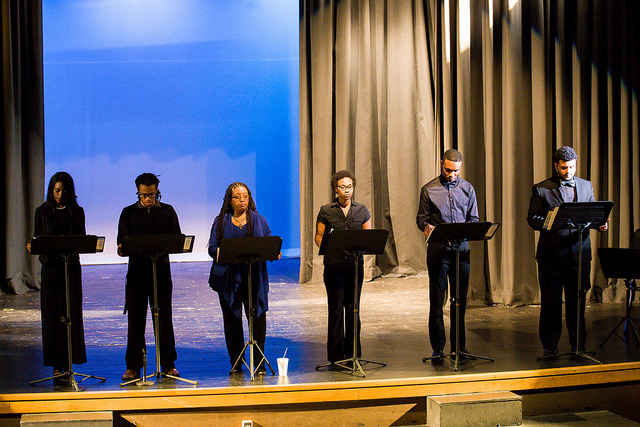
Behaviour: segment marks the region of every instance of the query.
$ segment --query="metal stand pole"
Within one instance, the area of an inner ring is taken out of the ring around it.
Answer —
[[[122,386],[140,382],[145,383],[139,385],[152,385],[148,383],[147,378],[155,376],[158,380],[162,377],[165,377],[185,382],[194,385],[198,385],[198,381],[195,381],[175,376],[162,372],[160,358],[161,350],[159,334],[160,334],[159,315],[159,308],[157,284],[157,259],[163,254],[162,253],[151,256],[152,264],[153,290],[154,300],[151,308],[153,320],[155,347],[156,371],[149,376],[146,375],[146,361],[143,378],[131,380],[120,384]],[[144,354],[146,355],[146,350]]]
[[[540,357],[536,360],[541,360],[553,358],[554,359],[560,356],[569,355],[569,356],[586,358],[598,364],[602,364],[603,363],[591,356],[595,352],[589,352],[585,351],[584,346],[580,344],[581,332],[581,319],[583,311],[582,306],[584,299],[582,296],[582,263],[583,241],[583,232],[591,223],[586,224],[580,224],[577,226],[579,243],[578,264],[577,303],[576,312],[576,318],[577,322],[576,327],[576,336],[575,349],[567,353],[558,354]]]
[[[67,255],[63,255],[64,265],[65,283],[66,315],[63,320],[66,326],[67,344],[68,368],[67,372],[66,372],[39,380],[31,381],[30,384],[32,385],[49,380],[66,379],[75,391],[80,391],[78,384],[88,378],[98,379],[105,383],[106,378],[85,374],[73,372],[72,341],[72,328],[70,304],[70,290],[68,266],[69,259],[72,254]],[[79,376],[84,377],[81,381],[76,381],[75,376]]]
[[[626,314],[618,323],[609,334],[599,345],[601,349],[609,338],[614,335],[618,336],[626,345],[630,345],[630,335],[632,331],[636,340],[636,344],[640,344],[640,337],[632,319],[632,305],[635,298],[635,293],[638,289],[635,284],[635,279],[625,279],[626,291]],[[621,336],[617,333],[617,329],[624,324],[623,331],[623,335]]]
[[[358,264],[360,259],[363,255],[365,251],[348,251],[354,259],[354,283],[353,324],[353,341],[352,345],[353,353],[352,357],[335,362],[318,365],[315,368],[315,370],[326,367],[338,367],[348,371],[352,374],[357,371],[362,377],[366,376],[362,366],[370,363],[382,366],[386,366],[386,363],[374,361],[358,358],[357,354],[358,346],[357,347],[358,335],[357,322],[359,315],[359,294],[358,289],[359,285],[358,270]]]
[[[456,321],[455,334],[455,351],[439,356],[424,357],[422,362],[426,362],[430,360],[447,358],[454,361],[453,371],[458,371],[458,365],[463,360],[475,360],[480,359],[494,362],[494,359],[469,353],[460,349],[460,296],[459,294],[460,290],[459,286],[460,274],[460,246],[464,240],[462,241],[456,242],[456,270],[455,293],[455,299],[452,297],[450,307],[455,307],[455,317]]]
[[[243,363],[249,369],[251,382],[253,380],[260,364],[264,362],[268,366],[273,376],[276,373],[270,364],[259,345],[254,339],[253,318],[255,317],[256,311],[253,306],[252,277],[252,264],[256,259],[248,259],[243,261],[248,265],[248,277],[247,281],[248,293],[248,307],[247,320],[249,331],[249,338],[232,367],[231,372],[235,370],[239,363]],[[257,365],[254,365],[254,347],[257,349],[261,356],[261,358]],[[249,364],[248,366],[243,356],[248,346],[249,348]]]

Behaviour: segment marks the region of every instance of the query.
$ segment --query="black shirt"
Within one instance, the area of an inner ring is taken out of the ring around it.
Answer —
[[[317,222],[322,223],[326,226],[324,237],[335,229],[340,230],[357,230],[362,229],[362,225],[368,221],[371,217],[370,213],[365,205],[356,202],[352,200],[349,210],[346,217],[336,198],[333,202],[322,206],[317,217]],[[324,265],[333,265],[344,264],[347,260],[345,256],[337,256],[331,257],[324,255]]]
[[[127,236],[157,234],[182,234],[177,215],[173,207],[169,204],[157,202],[152,208],[146,208],[139,201],[124,208],[121,214],[118,227],[117,242],[119,246]],[[149,257],[139,256],[132,256],[129,260],[129,267],[127,275],[127,281],[134,280],[152,280],[152,265]],[[157,259],[157,271],[159,283],[170,279],[169,255],[163,255]]]

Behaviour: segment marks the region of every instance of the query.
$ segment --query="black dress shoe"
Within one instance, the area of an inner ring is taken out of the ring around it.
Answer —
[[[235,367],[234,367],[230,370],[229,375],[231,375],[238,374],[243,372],[243,369],[241,364],[240,364]]]
[[[557,359],[559,354],[559,353],[557,349],[546,349],[543,351],[543,355],[542,358],[547,359]]]
[[[443,363],[444,359],[444,352],[441,350],[434,350],[432,353],[431,360],[432,364],[439,364]]]
[[[266,375],[266,367],[264,364],[259,367],[258,368],[256,372],[257,375]]]
[[[55,368],[53,369],[54,385],[65,385],[69,384],[69,377],[65,375],[64,376],[65,372],[64,370],[57,369]]]
[[[472,360],[477,360],[466,348],[462,348],[459,360],[463,361]]]

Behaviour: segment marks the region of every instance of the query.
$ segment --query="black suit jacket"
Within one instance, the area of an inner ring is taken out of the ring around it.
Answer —
[[[577,230],[564,229],[553,231],[546,231],[542,229],[548,210],[563,203],[560,187],[559,178],[554,176],[534,185],[532,191],[529,207],[527,221],[534,230],[541,231],[536,253],[537,262],[556,263],[565,263],[570,260],[577,264],[579,246]],[[595,201],[592,185],[590,181],[575,177],[577,198],[575,202],[586,202]],[[589,229],[583,232],[583,262],[588,264],[591,260]]]

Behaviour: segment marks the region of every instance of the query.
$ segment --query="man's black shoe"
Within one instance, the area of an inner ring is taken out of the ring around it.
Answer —
[[[444,359],[444,352],[441,350],[434,350],[432,354],[431,360],[432,364],[439,364],[443,363]]]
[[[229,373],[229,375],[233,375],[235,374],[242,373],[243,370],[242,365],[243,364],[238,364],[237,366],[232,368]]]
[[[460,361],[475,360],[476,360],[476,357],[475,357],[465,348],[464,347],[461,351],[459,358]],[[452,352],[455,353],[455,351]]]
[[[543,351],[543,355],[542,358],[544,359],[548,359],[553,360],[558,359],[558,357],[559,353],[557,349],[546,349]]]

